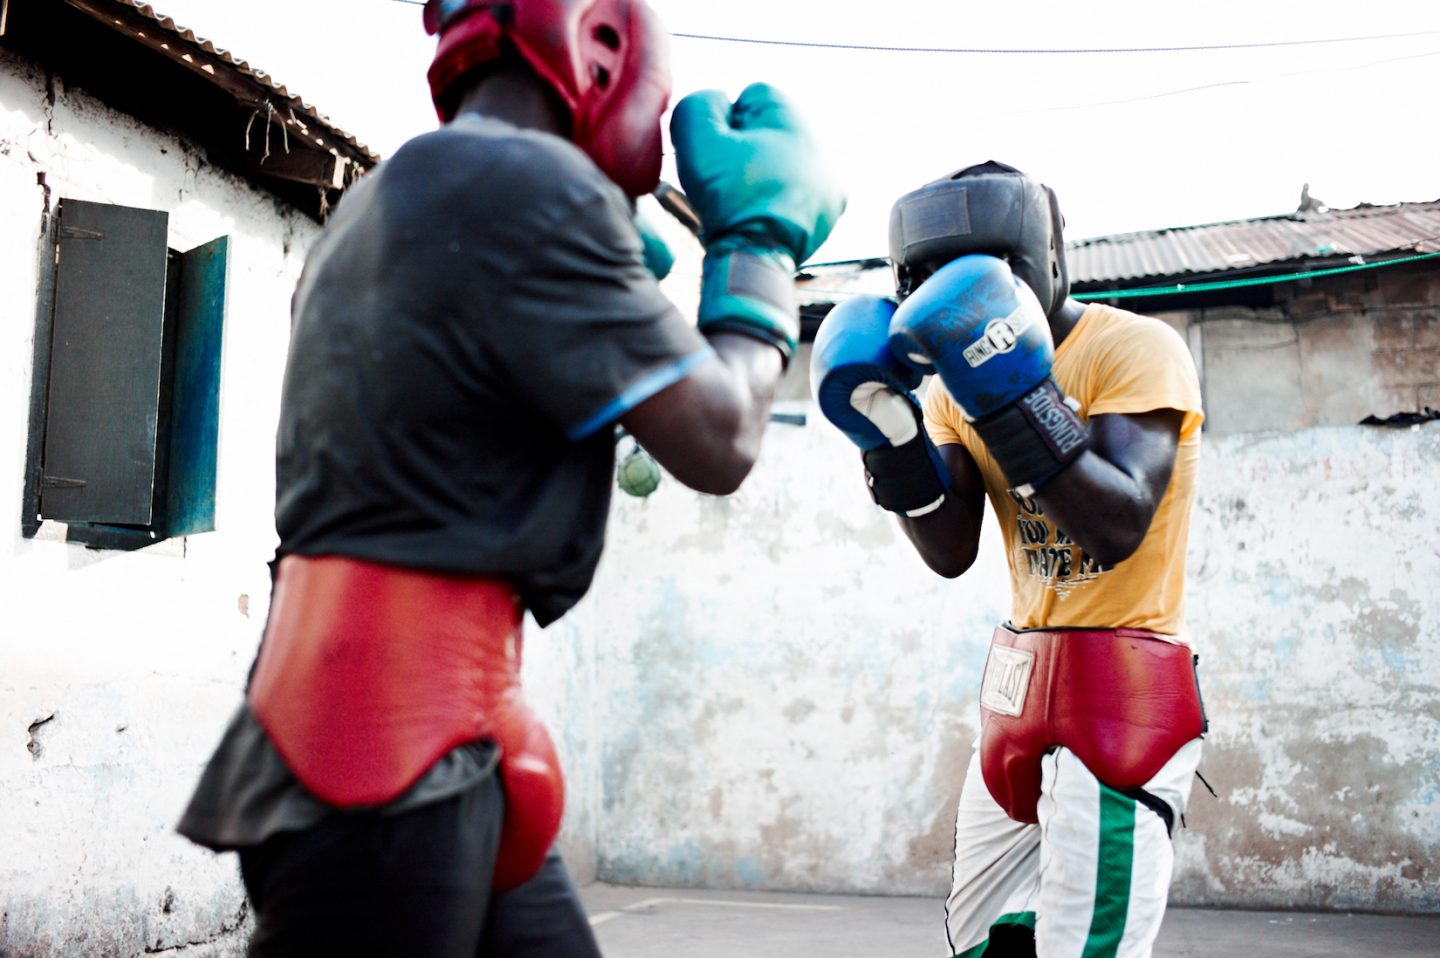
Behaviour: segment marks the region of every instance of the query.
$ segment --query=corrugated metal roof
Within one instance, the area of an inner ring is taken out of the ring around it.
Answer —
[[[807,267],[796,281],[797,301],[802,307],[810,304],[839,302],[856,295],[866,294],[892,297],[895,292],[893,275],[887,259],[878,258]]]
[[[1174,277],[1221,274],[1232,271],[1337,258],[1364,257],[1412,252],[1421,253],[1440,251],[1440,201],[1379,206],[1364,205],[1348,210],[1317,210],[1263,218],[1107,236],[1067,243],[1067,260],[1073,285],[1125,282]]]
[[[295,125],[298,132],[316,146],[341,152],[369,168],[379,162],[379,156],[362,144],[352,135],[337,127],[314,107],[278,83],[266,73],[235,57],[228,51],[197,35],[147,4],[136,0],[109,0],[113,5],[130,8],[188,47],[190,50],[164,50],[175,59],[203,73],[215,75],[215,61],[238,77],[255,83],[273,95],[272,102],[280,118]],[[74,4],[83,8],[94,8],[94,2]],[[318,127],[313,126],[306,119],[314,120]]]
[[[1118,284],[1175,277],[1222,274],[1259,268],[1394,254],[1440,252],[1440,201],[1382,206],[1363,205],[1349,210],[1320,210],[1246,220],[1104,236],[1067,243],[1067,262],[1073,287]],[[886,259],[871,259],[809,267],[797,282],[800,305],[833,303],[857,294],[894,295],[893,277]]]

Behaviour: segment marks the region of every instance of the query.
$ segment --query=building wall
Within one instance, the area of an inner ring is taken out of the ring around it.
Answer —
[[[238,702],[268,606],[268,560],[273,552],[273,443],[289,324],[289,299],[318,225],[240,180],[208,168],[202,156],[171,137],[158,135],[0,51],[0,385],[0,508],[10,517],[0,535],[0,925],[0,956],[128,956],[186,946],[186,955],[240,955],[248,920],[233,855],[213,855],[174,835],[173,828],[201,768]],[[228,234],[230,255],[223,357],[215,531],[133,552],[96,551],[64,542],[64,528],[47,522],[34,540],[22,537],[20,527],[37,304],[42,218],[63,197],[169,211],[171,248],[184,250]],[[548,710],[571,695],[585,647],[556,644],[532,651],[528,665],[536,700]],[[583,880],[593,873],[584,800],[573,803],[563,843]],[[583,770],[585,728],[566,727],[559,743],[568,763]]]
[[[1202,356],[1209,429],[1216,435],[1267,430],[1294,430],[1312,426],[1355,424],[1371,414],[1381,418],[1440,406],[1440,269],[1420,264],[1365,273],[1352,273],[1279,287],[1280,303],[1268,310],[1229,307],[1168,315],[1173,325],[1189,328]]]
[[[812,409],[806,427],[771,425],[761,465],[739,494],[729,500],[694,496],[669,481],[647,500],[619,499],[597,588],[579,609],[579,629],[595,637],[601,750],[597,854],[600,879],[625,883],[941,896],[948,888],[954,809],[976,731],[976,692],[990,631],[1006,612],[1009,592],[994,528],[986,527],[980,564],[960,580],[942,580],[925,570],[890,518],[868,502],[855,450]],[[1436,849],[1440,844],[1440,561],[1431,534],[1440,524],[1440,491],[1427,479],[1440,465],[1440,424],[1407,430],[1352,426],[1206,439],[1189,567],[1189,624],[1196,640],[1212,727],[1202,769],[1219,798],[1198,784],[1177,843],[1176,902],[1205,905],[1440,911]]]

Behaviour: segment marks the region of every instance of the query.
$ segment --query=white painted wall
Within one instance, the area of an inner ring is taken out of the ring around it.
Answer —
[[[0,818],[0,952],[43,955],[128,955],[191,941],[228,940],[244,916],[233,862],[193,847],[171,831],[202,763],[237,700],[268,600],[267,560],[272,544],[273,460],[269,460],[288,323],[288,299],[316,225],[234,178],[209,171],[197,154],[58,84],[55,103],[47,104],[44,81],[8,56],[0,56],[0,273],[6,294],[0,301],[0,353],[7,368],[0,382],[0,501],[11,517],[0,545],[0,788],[6,811]],[[36,177],[43,172],[54,204],[64,197],[169,211],[171,247],[185,250],[225,234],[232,239],[223,361],[216,531],[134,553],[92,551],[63,542],[63,529],[46,526],[36,540],[22,539],[18,524],[28,428],[40,234],[45,197]]]
[[[889,517],[868,503],[856,453],[813,410],[806,428],[771,425],[762,463],[742,491],[728,501],[691,495],[669,480],[648,500],[619,499],[597,590],[581,605],[582,629],[596,635],[602,738],[597,852],[601,879],[625,883],[941,895],[948,889],[954,806],[977,727],[976,690],[990,631],[1009,606],[997,536],[988,528],[978,568],[955,582],[929,574]],[[1202,770],[1220,794],[1217,801],[1198,786],[1179,847],[1175,902],[1213,905],[1439,911],[1440,787],[1440,557],[1433,534],[1440,525],[1440,423],[1411,431],[1339,426],[1295,433],[1206,438],[1190,560],[1190,612],[1213,729]]]
[[[56,82],[54,104],[47,102],[45,79],[9,55],[0,52],[0,398],[0,505],[11,517],[0,540],[0,936],[0,954],[109,956],[198,942],[187,954],[239,954],[246,919],[233,856],[215,856],[176,836],[172,829],[206,758],[238,701],[269,603],[267,562],[273,551],[273,443],[289,323],[289,299],[318,225],[237,178],[209,169],[197,153]],[[183,250],[227,234],[230,256],[223,360],[216,531],[130,553],[89,550],[63,541],[64,529],[48,522],[35,540],[21,538],[19,522],[29,414],[40,235],[46,199],[37,174],[49,185],[51,209],[63,197],[169,211],[170,246]],[[560,645],[531,654],[538,698],[557,702],[573,666]],[[584,869],[591,866],[588,847],[569,838],[585,822],[580,801],[565,840]],[[578,731],[568,731],[561,747],[584,742]]]
[[[998,565],[987,566],[960,583],[947,583],[928,573],[893,524],[867,497],[853,446],[811,412],[808,426],[771,425],[761,463],[739,494],[725,499],[693,495],[668,478],[649,500],[617,497],[607,551],[596,588],[579,609],[580,629],[596,635],[602,740],[597,848],[601,878],[622,883],[847,890],[902,894],[933,889],[934,862],[951,847],[951,814],[942,799],[962,772],[976,728],[966,704],[995,623],[1008,603],[1008,586]]]

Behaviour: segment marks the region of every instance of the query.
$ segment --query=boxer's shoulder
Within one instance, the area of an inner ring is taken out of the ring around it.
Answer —
[[[603,195],[620,203],[623,195],[586,154],[566,139],[545,132],[522,128],[491,118],[467,115],[441,128],[410,140],[382,165],[384,189],[392,195],[463,210],[543,206],[550,202],[574,205]]]

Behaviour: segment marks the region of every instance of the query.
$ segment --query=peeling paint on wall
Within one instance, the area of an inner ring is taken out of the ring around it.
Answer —
[[[28,739],[26,747],[33,761],[38,761],[43,754],[44,750],[39,734],[41,728],[55,720],[56,713],[51,713],[30,723],[27,728]]]
[[[1434,476],[1440,460],[1440,429],[1390,430],[1353,427],[1221,440],[1206,452],[1192,553],[1204,557],[1191,581],[1189,618],[1201,643],[1202,673],[1213,725],[1203,769],[1221,796],[1192,802],[1191,830],[1180,835],[1181,848],[1203,839],[1204,855],[1187,854],[1176,878],[1179,896],[1194,903],[1420,911],[1440,910],[1436,850],[1440,843],[1440,559],[1435,544],[1440,508]]]
[[[770,432],[757,475],[730,501],[694,496],[670,483],[649,500],[619,501],[594,600],[582,603],[580,629],[596,631],[600,750],[596,843],[599,877],[623,883],[941,895],[948,889],[955,804],[978,724],[975,692],[991,628],[1008,608],[1008,585],[990,529],[976,570],[953,582],[928,574],[889,518],[867,500],[844,440],[813,428]],[[1189,561],[1189,618],[1212,724],[1202,771],[1219,793],[1214,799],[1198,784],[1178,839],[1174,902],[1192,904],[1433,912],[1440,908],[1440,618],[1440,555],[1434,542],[1440,519],[1439,425],[1413,432],[1335,426],[1293,434],[1207,438]]]
[[[739,494],[726,500],[693,495],[668,483],[650,499],[618,502],[594,594],[576,612],[582,629],[596,632],[603,745],[599,772],[598,875],[610,881],[727,887],[906,892],[930,888],[953,843],[953,810],[936,797],[957,790],[976,733],[974,689],[993,625],[1009,601],[1003,566],[983,571],[964,583],[945,583],[925,570],[888,515],[874,509],[844,438],[813,426],[772,428],[760,466]]]

